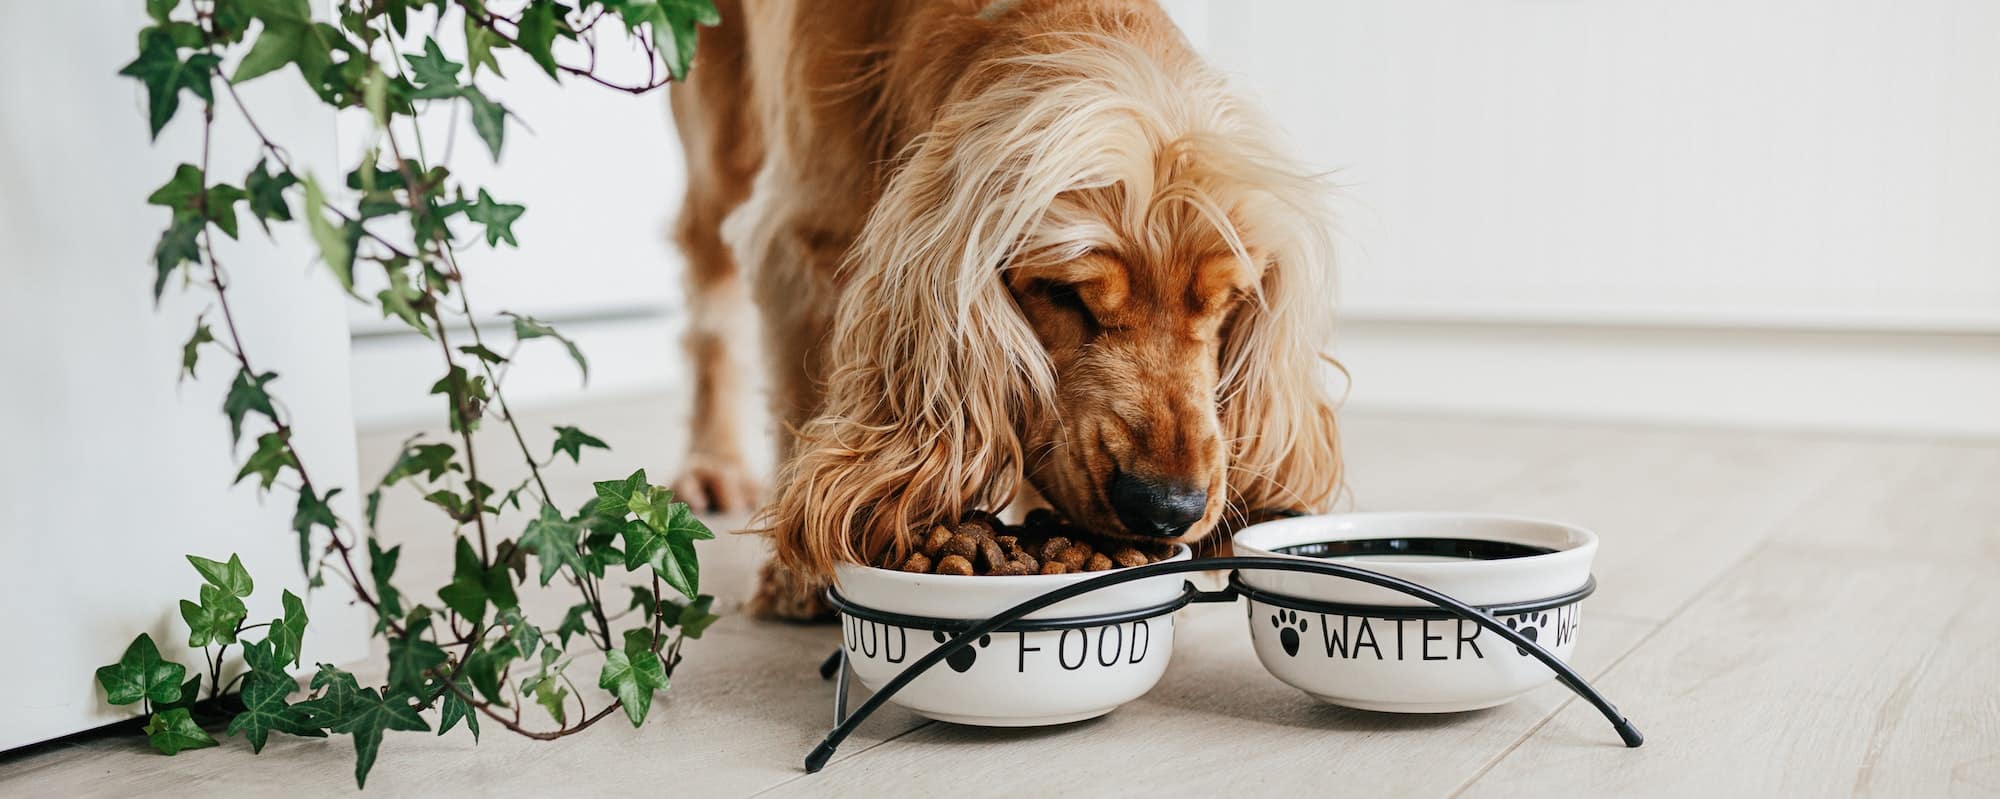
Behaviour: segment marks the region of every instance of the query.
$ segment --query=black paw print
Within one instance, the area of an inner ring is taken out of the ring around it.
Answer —
[[[977,649],[971,645],[950,654],[946,659],[947,664],[956,672],[962,673],[967,671],[975,664],[977,657]],[[933,631],[933,640],[939,644],[943,644],[949,641],[954,637],[941,630]],[[990,644],[990,635],[982,635],[976,643],[978,648],[984,648]]]
[[[1293,610],[1282,610],[1270,616],[1273,626],[1280,629],[1280,644],[1288,656],[1296,656],[1301,646],[1301,633],[1309,628],[1308,621]]]
[[[1509,628],[1517,631],[1530,641],[1539,642],[1539,635],[1541,631],[1548,623],[1548,614],[1544,612],[1536,612],[1520,616],[1511,617],[1505,620],[1505,624]],[[1525,657],[1529,653],[1527,648],[1517,646],[1517,652]]]

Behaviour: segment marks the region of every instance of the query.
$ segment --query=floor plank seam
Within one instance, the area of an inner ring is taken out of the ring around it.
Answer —
[[[922,723],[873,743],[849,754],[826,763],[828,768],[858,759],[874,749],[890,743],[910,734],[927,728],[938,722],[926,719]],[[815,776],[811,773],[800,773],[748,795],[747,799],[763,796],[799,780]]]

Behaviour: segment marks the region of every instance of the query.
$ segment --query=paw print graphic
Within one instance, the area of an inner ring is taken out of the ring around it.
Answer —
[[[1270,617],[1272,625],[1280,630],[1279,641],[1287,656],[1296,656],[1301,646],[1301,634],[1309,628],[1309,622],[1293,610],[1281,610]]]
[[[969,646],[953,653],[946,658],[947,665],[956,672],[963,673],[969,670],[974,664],[978,656],[977,650],[990,645],[990,635],[982,635],[975,646]],[[933,631],[933,638],[935,642],[941,645],[951,640],[954,636],[941,630]]]
[[[1544,612],[1536,612],[1507,618],[1504,622],[1508,628],[1515,630],[1530,641],[1539,642],[1540,633],[1546,626],[1548,622],[1548,614]],[[1524,657],[1529,654],[1528,649],[1516,646],[1517,652]]]

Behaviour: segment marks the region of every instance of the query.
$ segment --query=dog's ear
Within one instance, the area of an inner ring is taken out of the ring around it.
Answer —
[[[761,519],[782,564],[809,575],[827,577],[836,563],[902,557],[917,527],[955,521],[967,509],[1000,507],[1010,500],[1019,482],[1023,454],[1017,426],[1034,405],[1051,401],[1054,382],[1046,355],[1000,277],[1000,269],[1054,193],[1023,185],[1018,167],[1008,168],[1006,151],[946,121],[915,147],[884,191],[843,267],[844,285],[828,350],[824,398],[818,413],[797,435],[796,445],[778,477],[777,492]]]
[[[1335,382],[1345,380],[1345,370],[1326,352],[1332,341],[1334,307],[1331,245],[1313,201],[1301,199],[1271,213],[1297,221],[1278,239],[1279,245],[1256,256],[1268,259],[1258,294],[1229,321],[1222,347],[1221,420],[1230,448],[1231,527],[1261,512],[1275,510],[1326,511],[1342,487],[1343,467],[1336,415]]]

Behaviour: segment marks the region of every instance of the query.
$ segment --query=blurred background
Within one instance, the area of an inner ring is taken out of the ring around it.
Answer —
[[[1342,335],[1333,345],[1352,373],[1351,412],[1989,438],[2000,434],[2000,189],[1999,4],[1981,0],[1883,2],[1467,0],[1177,0],[1165,3],[1200,51],[1271,109],[1306,160],[1338,187]],[[148,143],[142,87],[118,75],[144,14],[132,0],[13,4],[0,43],[0,431],[0,519],[9,563],[107,563],[83,582],[60,568],[0,580],[0,624],[42,642],[43,660],[0,659],[0,683],[27,686],[1,698],[0,749],[110,718],[78,675],[110,658],[135,627],[168,639],[177,620],[129,600],[182,593],[179,553],[238,551],[273,588],[296,576],[289,505],[228,484],[236,464],[218,408],[230,373],[215,366],[177,382],[178,350],[209,300],[173,284],[155,305],[147,260],[166,213],[141,201],[200,146],[185,118]],[[528,346],[507,380],[522,414],[559,423],[581,417],[619,449],[586,472],[647,465],[663,482],[680,456],[686,413],[679,258],[666,239],[684,174],[663,96],[632,96],[519,74],[495,93],[519,118],[502,167],[491,163],[464,119],[438,118],[432,140],[454,142],[453,170],[501,198],[526,202],[516,249],[476,249],[465,260],[476,307],[537,315],[577,339],[593,365],[586,385],[557,346]],[[435,345],[341,297],[303,239],[250,234],[221,251],[246,296],[243,320],[331,485],[373,480],[405,435],[440,418]],[[299,103],[295,81],[266,79],[245,92],[309,169],[350,160],[367,122]],[[313,617],[355,631],[324,656],[351,660],[366,620],[332,600]],[[255,159],[249,131],[225,121],[217,149],[239,175]],[[55,600],[77,608],[60,619],[31,610]]]

